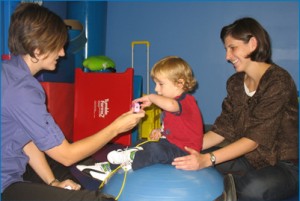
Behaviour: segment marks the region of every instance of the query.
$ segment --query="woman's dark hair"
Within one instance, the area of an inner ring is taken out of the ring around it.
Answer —
[[[246,57],[249,58],[253,61],[261,62],[272,63],[272,59],[271,58],[272,56],[271,43],[269,35],[265,29],[254,19],[252,18],[246,17],[237,20],[231,24],[223,27],[220,34],[220,37],[223,43],[224,43],[226,36],[230,36],[238,40],[244,41],[245,43],[249,43],[250,38],[255,37],[257,41],[257,48],[251,53]]]
[[[39,54],[49,54],[49,53],[61,50],[64,46],[68,38],[68,34],[66,26],[63,20],[57,15],[51,11],[46,8],[39,5],[35,3],[21,3],[15,10],[11,17],[11,21],[9,29],[9,46],[10,52],[14,55],[23,55],[28,54],[35,59],[34,49],[39,49]]]

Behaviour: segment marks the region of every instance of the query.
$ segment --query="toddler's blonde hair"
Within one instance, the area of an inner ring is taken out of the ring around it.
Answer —
[[[175,83],[175,84],[179,82],[179,78],[180,79],[184,80],[183,90],[186,92],[190,92],[194,90],[197,83],[196,79],[194,77],[193,72],[191,68],[187,62],[181,58],[176,56],[167,56],[160,60],[155,64],[154,65],[151,71],[151,76],[153,80],[157,74],[162,74],[167,76],[169,80]]]

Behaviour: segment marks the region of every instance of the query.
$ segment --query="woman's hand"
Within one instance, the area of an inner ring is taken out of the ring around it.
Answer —
[[[193,149],[186,147],[185,146],[185,150],[191,154],[186,156],[175,158],[174,161],[172,163],[173,167],[174,165],[176,169],[189,170],[199,170],[207,167],[210,165],[207,165],[207,161],[209,161],[209,154],[201,154],[197,151]]]
[[[58,180],[52,183],[51,186],[62,188],[70,188],[70,190],[80,190],[81,187],[82,186],[69,179],[62,181],[58,181]]]
[[[160,129],[153,129],[149,136],[150,140],[159,140],[161,136],[161,132]]]
[[[140,110],[138,113],[134,113],[132,109],[131,111],[124,113],[112,122],[111,126],[114,130],[116,134],[124,133],[125,132],[132,129],[134,127],[138,124],[141,119],[145,116],[145,112],[144,110]]]

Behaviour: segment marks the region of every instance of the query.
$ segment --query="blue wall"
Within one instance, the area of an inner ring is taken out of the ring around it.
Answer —
[[[226,94],[225,85],[229,76],[235,72],[232,66],[225,61],[225,51],[219,37],[220,30],[223,26],[233,22],[237,18],[248,16],[256,18],[268,31],[272,39],[273,51],[273,60],[278,64],[288,70],[293,77],[299,90],[299,1],[264,1],[244,2],[240,1],[224,2],[220,1],[204,2],[199,1],[183,2],[161,2],[157,1],[153,2],[118,2],[108,1],[107,6],[107,16],[103,16],[103,7],[99,8],[99,13],[93,14],[99,17],[99,21],[107,20],[106,25],[102,30],[97,28],[89,29],[89,31],[97,30],[94,35],[99,34],[99,41],[88,41],[99,45],[100,37],[106,36],[105,45],[105,55],[113,59],[116,63],[117,71],[121,72],[131,65],[131,42],[138,40],[147,40],[151,43],[150,50],[150,67],[161,58],[168,55],[178,55],[185,59],[192,67],[199,84],[199,88],[194,94],[202,111],[205,123],[211,124],[220,113],[222,101]],[[135,73],[144,77],[144,91],[146,94],[146,46],[136,46],[135,51]],[[68,3],[64,2],[44,1],[44,6],[48,7],[63,17],[67,17]],[[154,84],[150,80],[150,92],[153,92]],[[0,50],[3,51],[3,43]],[[1,13],[3,8],[1,3]],[[93,8],[93,12],[98,9]]]
[[[3,60],[2,56],[7,55],[7,56],[9,55],[8,42],[8,32],[10,21],[10,17],[12,13],[17,5],[18,2],[14,1],[0,1],[0,23],[1,21],[0,30],[1,35],[0,44],[0,53],[1,57]],[[8,58],[4,58],[6,59]]]
[[[131,42],[137,40],[147,40],[151,43],[150,50],[150,69],[156,61],[165,56],[170,55],[177,55],[185,59],[192,67],[199,84],[199,87],[194,94],[202,111],[205,123],[213,123],[215,119],[220,113],[222,100],[226,94],[225,85],[229,76],[235,72],[232,66],[225,61],[225,50],[219,38],[220,29],[225,25],[232,23],[235,19],[246,16],[254,17],[265,27],[271,36],[273,49],[273,60],[291,73],[299,89],[299,3],[296,1],[277,2],[279,1],[259,2],[241,2],[237,1],[229,2],[197,2],[108,2],[107,14],[106,55],[112,58],[116,63],[118,71],[124,71],[127,67],[131,66]],[[143,75],[145,82],[146,78],[146,48],[143,46],[136,46],[135,51],[136,58],[134,65],[136,74]],[[153,92],[154,86],[152,80],[150,83],[150,92]],[[146,84],[144,81],[144,91],[146,92]]]

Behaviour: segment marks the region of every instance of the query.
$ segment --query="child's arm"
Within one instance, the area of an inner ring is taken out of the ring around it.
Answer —
[[[137,102],[141,103],[141,107],[143,108],[148,107],[152,104],[154,104],[156,105],[163,110],[170,112],[178,112],[180,108],[179,107],[177,100],[170,98],[165,97],[160,95],[154,94],[150,94],[134,100],[133,102]]]

